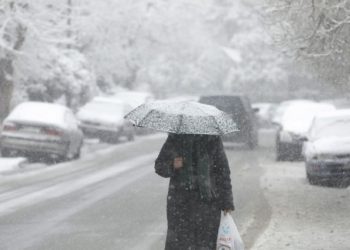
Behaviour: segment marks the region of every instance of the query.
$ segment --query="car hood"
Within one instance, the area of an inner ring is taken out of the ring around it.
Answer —
[[[286,131],[297,135],[304,136],[307,134],[308,130],[308,126],[303,124],[299,124],[295,123],[297,124],[290,124],[283,126],[283,129]]]
[[[346,154],[350,153],[350,137],[345,137],[341,138],[337,137],[328,137],[330,138],[325,138],[319,139],[313,142],[312,143],[314,153],[319,154]]]

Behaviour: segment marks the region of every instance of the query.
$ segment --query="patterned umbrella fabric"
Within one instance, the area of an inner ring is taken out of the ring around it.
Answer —
[[[220,135],[231,133],[238,131],[237,127],[231,116],[211,105],[207,105],[192,101],[169,101],[165,100],[163,101],[157,101],[144,104],[138,107],[125,116],[125,118],[131,121],[135,126],[149,128],[165,132],[180,134],[197,134]]]

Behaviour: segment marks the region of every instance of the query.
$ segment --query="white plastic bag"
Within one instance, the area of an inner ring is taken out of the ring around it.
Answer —
[[[220,226],[219,227],[217,241],[217,250],[244,250],[244,245],[240,235],[238,231],[234,221],[231,215],[228,212],[225,216],[223,211],[221,214]]]

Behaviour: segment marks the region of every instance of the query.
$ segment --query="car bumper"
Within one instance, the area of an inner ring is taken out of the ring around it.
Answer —
[[[240,131],[238,131],[233,133],[227,134],[222,136],[222,140],[225,142],[245,143],[248,142],[251,138],[252,137],[248,135],[250,134],[246,134]]]
[[[1,137],[1,148],[4,148],[17,151],[28,153],[40,153],[57,155],[61,156],[65,156],[65,155],[67,151],[67,143],[58,140],[52,141],[33,140],[26,138],[9,137],[5,136],[7,137]]]
[[[99,127],[85,125],[81,125],[80,127],[84,134],[91,137],[117,137],[123,134],[123,130],[121,129],[115,129],[111,128]]]
[[[346,161],[327,161],[313,160],[315,161],[310,161],[306,162],[306,170],[309,175],[320,178],[337,178],[335,179],[344,178],[350,178],[350,160]]]

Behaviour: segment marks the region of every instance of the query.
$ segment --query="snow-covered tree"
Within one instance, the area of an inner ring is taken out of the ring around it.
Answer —
[[[62,95],[66,97],[67,105],[72,106],[74,102],[72,93],[78,96],[87,92],[86,85],[94,86],[94,76],[90,66],[85,57],[80,51],[78,45],[74,28],[72,23],[73,15],[77,15],[81,13],[74,13],[81,7],[74,8],[69,4],[70,2],[55,0],[38,0],[34,1],[24,0],[5,0],[0,2],[0,59],[1,63],[0,82],[1,89],[0,94],[0,108],[0,120],[4,118],[9,109],[12,96],[13,90],[22,90],[31,89],[32,93],[36,86],[42,90],[49,89],[53,82],[58,85],[55,89],[58,90],[63,88]],[[58,68],[62,74],[58,77]],[[34,83],[34,87],[29,85]],[[78,65],[81,66],[78,70]],[[79,89],[78,93],[75,92]]]
[[[82,98],[98,92],[95,86],[96,81],[105,92],[114,84],[133,89],[141,88],[152,90],[158,97],[181,92],[192,94],[199,94],[205,92],[232,91],[244,88],[249,90],[256,85],[263,87],[265,83],[282,81],[284,75],[280,59],[269,46],[261,25],[249,7],[236,1],[216,0],[175,1],[155,0],[136,1],[126,0],[106,0],[102,1],[86,0],[38,0],[34,1],[24,0],[16,0],[15,8],[10,4],[15,1],[3,0],[0,24],[3,31],[19,39],[7,41],[4,34],[0,40],[1,58],[10,58],[13,71],[9,74],[3,74],[9,81],[18,83],[15,90],[27,93],[30,98],[52,101],[65,99],[68,106],[77,106]],[[20,42],[20,48],[14,47],[14,41]],[[6,16],[15,21],[8,22]]]
[[[247,15],[253,11],[246,6],[235,2],[211,0],[191,1],[181,0],[173,1],[146,0],[148,1],[110,0],[99,2],[86,0],[86,9],[94,9],[89,26],[81,26],[81,33],[85,34],[85,39],[89,44],[84,52],[93,64],[99,77],[103,77],[125,87],[136,88],[140,85],[148,84],[148,88],[154,90],[161,96],[180,91],[195,93],[202,89],[216,91],[224,91],[225,81],[230,86],[225,90],[232,90],[236,84],[257,83],[263,79],[267,83],[273,78],[273,82],[278,82],[283,77],[281,64],[276,55],[267,45],[266,36],[260,37],[263,33],[261,24],[253,14]],[[224,51],[222,47],[231,47],[240,51],[244,60],[237,66]],[[227,76],[234,65],[236,74],[235,81],[227,81]],[[233,39],[239,39],[238,31],[242,38],[247,34],[251,39],[241,39],[238,47]],[[246,80],[247,74],[239,72],[247,72],[251,78]],[[249,70],[257,70],[251,75]],[[91,37],[91,32],[97,35]],[[256,32],[261,33],[253,37]],[[244,29],[249,26],[248,32]]]
[[[240,1],[224,1],[222,6],[216,8],[216,14],[212,12],[212,19],[215,25],[220,22],[224,24],[217,32],[222,38],[222,49],[232,61],[233,65],[230,70],[224,84],[225,90],[246,93],[255,98],[263,98],[271,97],[271,93],[268,90],[272,88],[276,90],[274,94],[279,91],[283,94],[288,78],[286,67],[289,63],[281,53],[273,46],[273,42],[265,29],[263,21],[263,14],[260,9],[255,6],[246,4]]]
[[[14,62],[17,56],[21,51],[27,35],[27,28],[21,17],[23,13],[28,11],[29,6],[26,1],[16,1],[4,0],[0,2],[0,122],[9,111],[10,107],[10,102],[14,87],[13,83],[14,73]]]
[[[266,9],[269,15],[271,30],[276,40],[286,51],[308,63],[315,71],[319,75],[331,83],[339,85],[349,85],[349,72],[350,62],[349,58],[350,54],[350,1],[346,0],[327,0],[289,1],[285,0],[281,1],[269,0],[268,5]]]

